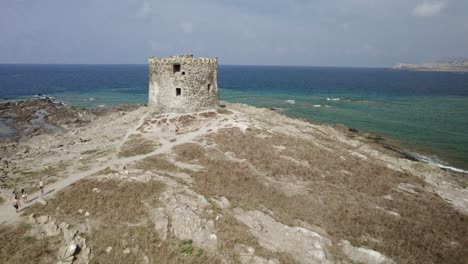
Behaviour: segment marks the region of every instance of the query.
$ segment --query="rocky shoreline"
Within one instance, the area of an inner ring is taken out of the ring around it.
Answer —
[[[26,188],[32,201],[21,208],[23,216],[16,214],[9,203],[0,204],[0,232],[3,237],[14,237],[7,244],[13,255],[0,255],[0,259],[14,263],[25,261],[35,250],[23,251],[20,246],[28,238],[32,249],[47,247],[46,252],[38,253],[39,262],[77,263],[100,262],[152,263],[157,260],[166,263],[386,263],[431,262],[454,263],[468,259],[467,243],[468,211],[468,180],[465,176],[440,169],[433,165],[420,162],[379,136],[340,125],[334,126],[313,123],[287,117],[272,109],[260,108],[239,104],[223,103],[223,108],[187,114],[152,114],[143,106],[124,106],[103,110],[82,109],[56,104],[46,99],[0,103],[0,118],[15,120],[8,124],[16,130],[16,137],[1,138],[1,196],[8,202],[13,189]],[[46,195],[41,198],[36,185],[40,177],[46,177]],[[28,222],[30,227],[23,227],[20,222]]]

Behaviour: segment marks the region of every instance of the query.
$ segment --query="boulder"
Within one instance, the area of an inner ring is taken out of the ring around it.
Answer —
[[[107,252],[105,253],[110,253],[111,252],[113,248],[109,246],[110,247],[107,247],[105,251]]]
[[[36,222],[39,224],[46,224],[49,220],[49,216],[47,215],[43,215],[45,216],[40,216],[36,218]]]
[[[155,230],[158,234],[161,239],[164,240],[167,238],[167,229],[169,222],[168,217],[166,213],[164,208],[157,208],[150,211],[150,216],[155,226]]]
[[[188,189],[180,192],[175,192],[171,189],[170,189],[163,193],[160,199],[166,206],[165,211],[171,220],[171,230],[175,237],[181,240],[192,240],[196,246],[207,250],[216,250],[218,246],[218,240],[216,234],[215,223],[211,220],[207,220],[201,217],[201,216],[205,214],[205,208],[210,205],[203,195],[202,196]]]
[[[350,259],[355,262],[367,264],[395,264],[395,262],[389,258],[382,254],[376,251],[370,249],[352,246],[350,242],[346,240],[341,240],[338,244],[338,246],[345,255]]]
[[[270,216],[263,213],[257,210],[249,211],[245,211],[237,207],[234,211],[236,219],[248,226],[250,233],[256,237],[260,245],[273,252],[284,252],[288,253],[301,263],[334,263],[333,258],[328,249],[333,245],[330,239],[311,230],[301,227],[291,227],[278,222]]]
[[[65,260],[69,258],[73,258],[78,251],[79,247],[77,244],[71,243],[65,247],[62,255],[62,259]]]
[[[61,231],[59,227],[55,222],[54,220],[51,221],[43,225],[43,231],[46,236],[55,236],[59,235]]]
[[[230,207],[230,203],[226,197],[223,196],[218,199],[213,199],[214,203],[221,209],[228,209]]]

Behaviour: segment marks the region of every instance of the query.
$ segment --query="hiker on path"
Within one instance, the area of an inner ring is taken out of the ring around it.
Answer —
[[[21,190],[21,196],[24,204],[25,203],[29,203],[28,198],[28,196],[24,188],[22,189]]]
[[[44,184],[43,177],[41,177],[39,184],[39,185],[41,192],[41,196],[45,195],[44,194]]]
[[[12,200],[12,204],[14,208],[15,208],[17,213],[18,213],[20,203],[17,196],[15,194],[15,196]]]
[[[178,131],[180,131],[178,126],[176,126],[175,133],[177,135],[181,133]]]

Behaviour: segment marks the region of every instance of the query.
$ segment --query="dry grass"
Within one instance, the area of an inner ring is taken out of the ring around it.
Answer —
[[[253,235],[248,232],[248,227],[236,220],[233,216],[227,214],[219,220],[217,224],[219,240],[220,242],[219,246],[222,251],[233,259],[239,258],[234,252],[234,248],[236,244],[241,244],[249,246],[255,248],[255,255],[266,258],[267,259],[272,258],[276,258],[282,263],[296,263],[296,261],[289,255],[285,253],[273,253],[265,249],[259,245],[257,239]]]
[[[195,187],[198,192],[207,196],[225,195],[235,206],[246,208],[269,208],[282,223],[293,225],[299,220],[321,227],[336,239],[347,239],[355,245],[369,247],[389,256],[399,263],[468,263],[468,217],[457,212],[440,197],[426,191],[419,187],[419,195],[409,195],[395,190],[399,183],[408,183],[417,186],[422,186],[423,182],[414,176],[394,171],[370,161],[363,161],[339,150],[328,152],[302,139],[281,135],[273,135],[269,138],[261,139],[252,134],[245,134],[237,129],[227,129],[222,132],[208,137],[220,150],[233,152],[238,159],[247,159],[246,163],[238,163],[227,160],[211,159],[202,147],[192,144],[179,145],[174,150],[182,161],[198,161],[206,170],[195,175]],[[277,186],[269,184],[267,178],[290,181],[299,180],[310,183],[305,186],[306,191],[295,195],[287,195]],[[288,156],[293,159],[309,162],[310,168],[280,156]],[[394,216],[375,206],[389,209],[399,213],[401,217]],[[286,150],[279,152],[272,147],[274,145],[288,146]],[[382,196],[392,194],[393,200],[387,200]],[[346,155],[347,161],[340,160],[340,155]],[[376,238],[378,242],[372,242],[368,237]]]
[[[48,214],[59,220],[65,220],[72,224],[87,222],[88,218],[93,224],[93,228],[90,233],[85,234],[88,244],[92,250],[90,263],[142,263],[145,255],[151,263],[220,263],[219,259],[209,254],[197,251],[184,253],[179,246],[181,242],[171,237],[164,241],[159,238],[147,213],[147,206],[152,207],[158,206],[160,193],[164,190],[161,182],[151,181],[147,183],[118,181],[114,180],[103,181],[91,180],[81,180],[57,194],[56,198],[49,201],[46,206],[36,205],[27,210],[27,214],[34,213],[41,215]],[[86,217],[77,211],[81,209],[90,212],[92,216]],[[112,247],[112,252],[109,254],[105,252],[108,246]],[[124,255],[124,250],[128,248],[131,252]],[[93,188],[98,188],[100,193],[93,192]]]
[[[63,177],[68,168],[71,163],[64,161],[59,161],[56,165],[52,165],[44,167],[45,168],[35,170],[31,169],[21,170],[16,170],[12,173],[16,176],[12,177],[5,178],[5,188],[14,188],[19,189],[26,188],[27,192],[32,193],[38,190],[39,188],[38,184],[41,177],[45,177],[46,181],[57,180],[54,178],[59,178]]]
[[[142,263],[145,256],[150,263],[205,263],[210,264],[221,263],[221,260],[216,257],[197,250],[193,251],[185,251],[179,245],[183,242],[171,239],[165,241],[161,241],[158,237],[155,232],[147,232],[154,228],[150,225],[146,226],[139,226],[135,227],[121,226],[116,227],[108,226],[103,227],[93,233],[91,240],[90,245],[94,250],[93,257],[91,263],[107,264],[122,263]],[[112,252],[109,254],[105,252],[106,248],[112,246]],[[123,254],[123,251],[127,248],[131,250],[131,254]]]
[[[178,155],[180,160],[185,162],[190,161],[196,161],[206,155],[206,153],[202,147],[198,144],[194,143],[184,143],[186,144],[181,144],[176,146],[171,150]]]
[[[151,156],[137,162],[134,166],[135,168],[140,169],[147,171],[176,171],[179,169],[173,164],[167,160],[163,154],[158,154],[160,155]]]
[[[193,115],[182,115],[175,118],[170,119],[168,122],[171,123],[178,123],[179,125],[186,126],[191,125],[193,122],[197,120],[197,117]]]
[[[215,112],[209,111],[211,112],[204,112],[199,114],[199,116],[201,116],[205,118],[211,118],[217,116],[217,113]]]
[[[118,154],[119,157],[129,157],[147,154],[150,153],[155,150],[158,145],[154,142],[150,140],[144,138],[140,136],[130,136],[128,141],[125,142],[122,147],[119,153]]]
[[[93,176],[106,175],[111,174],[118,173],[118,171],[114,170],[109,167],[106,167],[106,168],[97,172],[92,175]]]
[[[57,251],[59,247],[59,240],[56,238],[49,238],[43,237],[39,238],[28,236],[27,233],[30,228],[30,226],[26,224],[22,224],[15,226],[4,225],[0,226],[0,263],[19,264],[43,264],[52,263],[56,261]]]
[[[150,263],[209,263],[221,263],[220,260],[201,251],[185,251],[180,246],[181,242],[173,239],[169,239],[165,241],[161,241],[157,236],[155,231],[151,231],[153,227],[152,225],[134,227],[124,226],[106,226],[101,228],[93,233],[93,238],[91,239],[90,246],[93,250],[93,257],[91,263],[107,264],[122,263],[144,263],[142,259],[146,256]],[[112,246],[112,252],[109,254],[105,252],[106,248]],[[127,248],[131,250],[131,254],[123,254],[123,251]]]
[[[233,114],[233,112],[223,108],[219,108],[218,110],[217,108],[217,113],[222,114]]]
[[[84,220],[85,216],[77,211],[82,209],[91,213],[93,219],[105,224],[112,223],[137,223],[146,217],[146,211],[144,207],[144,202],[151,204],[157,204],[159,195],[163,188],[163,184],[156,181],[151,181],[147,183],[135,182],[129,182],[113,180],[100,181],[94,180],[81,180],[60,192],[44,206],[36,204],[27,210],[27,214],[34,213],[41,215],[46,214],[51,215],[59,219],[63,219],[71,223]],[[94,187],[101,191],[98,193],[93,191]],[[55,209],[59,206],[59,210]]]
[[[83,151],[79,154],[84,155],[89,155],[94,154],[100,150],[98,149],[92,149],[84,151]]]

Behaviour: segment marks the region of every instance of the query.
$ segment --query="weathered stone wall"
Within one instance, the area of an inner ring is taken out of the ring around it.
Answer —
[[[150,108],[157,112],[190,112],[210,108],[215,108],[219,106],[218,89],[218,85],[217,81],[218,75],[218,58],[195,58],[191,55],[180,55],[167,58],[149,57],[149,100],[148,104]],[[174,65],[180,65],[180,71],[174,73]],[[180,95],[177,94],[177,89],[180,89]]]

